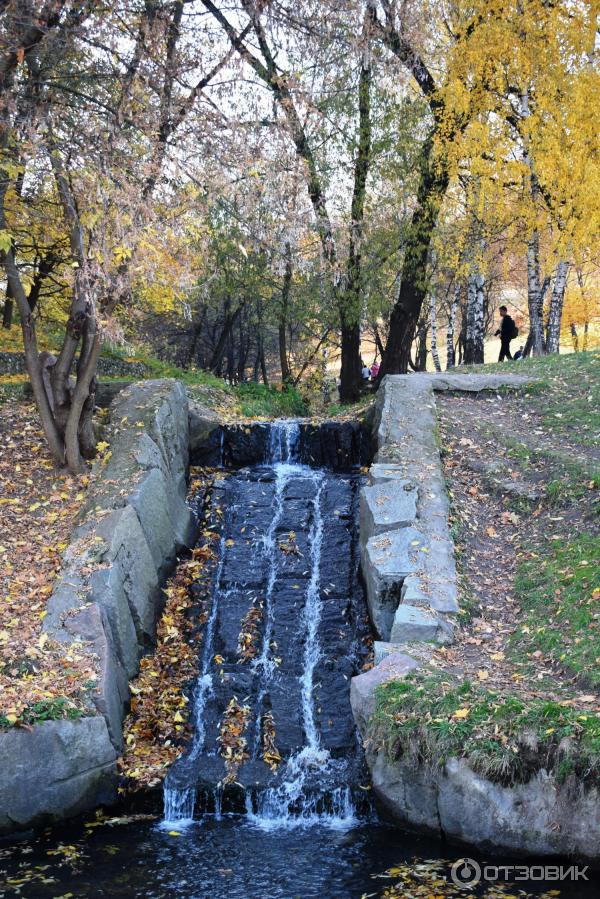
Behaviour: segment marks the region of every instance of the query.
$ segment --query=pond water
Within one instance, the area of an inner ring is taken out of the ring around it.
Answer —
[[[562,899],[591,899],[600,895],[600,881],[588,871],[589,880],[571,884],[542,883],[498,884],[474,891],[458,889],[450,878],[450,864],[462,855],[460,850],[426,838],[411,835],[372,819],[343,827],[322,826],[266,828],[237,815],[224,815],[219,821],[209,814],[195,824],[169,831],[151,820],[64,829],[0,852],[0,896],[22,896],[28,899],[82,899],[86,897],[118,897],[160,899],[304,899],[355,897],[400,897],[519,896],[537,895],[559,887]],[[481,864],[507,864],[507,859],[483,859],[476,854]]]

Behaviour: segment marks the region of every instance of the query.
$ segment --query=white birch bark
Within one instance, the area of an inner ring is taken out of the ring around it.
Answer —
[[[558,264],[555,276],[551,298],[548,322],[547,335],[547,353],[558,353],[560,348],[560,333],[565,291],[569,267],[569,262],[562,260]]]
[[[434,293],[430,293],[430,316],[431,338],[431,353],[436,372],[442,372],[438,349],[437,336],[437,320],[436,297]]]
[[[476,266],[468,277],[467,292],[465,358],[465,364],[479,364],[484,362],[484,276]]]
[[[539,232],[535,229],[528,243],[527,253],[528,308],[530,323],[529,347],[532,355],[542,355],[545,351],[545,346],[543,328],[543,295],[540,276],[539,255]]]
[[[545,351],[545,345],[543,327],[543,296],[541,284],[539,257],[539,233],[536,227],[530,236],[527,247],[527,274],[528,296],[528,310],[530,322],[530,331],[527,342],[528,351],[535,355],[542,355]],[[532,200],[535,206],[539,191],[535,174],[533,160],[526,142],[523,148],[523,157],[530,173],[529,179]],[[530,117],[529,92],[526,88],[520,96],[520,112],[522,120]]]
[[[446,343],[446,368],[449,370],[455,367],[455,336],[456,318],[460,296],[460,285],[458,282],[455,286],[449,313]]]

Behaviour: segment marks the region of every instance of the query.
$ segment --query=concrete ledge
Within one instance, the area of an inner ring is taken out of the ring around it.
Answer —
[[[527,783],[504,787],[476,774],[464,760],[448,759],[440,771],[403,759],[390,759],[382,752],[368,754],[374,793],[387,813],[397,822],[486,850],[503,851],[520,855],[573,857],[597,863],[600,856],[600,795],[596,789],[586,789],[572,777],[560,784],[543,770]]]
[[[360,496],[360,530],[375,536],[386,531],[407,527],[415,522],[417,511],[417,491],[415,485],[411,482],[397,477],[362,488]]]
[[[473,375],[452,373],[440,375],[387,376],[378,393],[374,425],[378,451],[362,498],[361,555],[370,613],[380,641],[375,642],[375,668],[351,680],[351,701],[354,717],[364,741],[375,794],[381,805],[395,821],[482,848],[525,854],[574,856],[597,863],[600,858],[600,792],[595,788],[587,788],[573,776],[561,784],[542,770],[527,783],[504,787],[476,773],[465,760],[450,758],[439,764],[422,764],[408,757],[391,758],[371,740],[370,724],[376,705],[376,686],[405,676],[422,662],[427,665],[434,643],[452,640],[453,614],[458,609],[453,547],[448,530],[448,505],[437,443],[434,390],[476,391],[523,387],[529,381],[516,375]],[[388,530],[381,530],[382,517],[373,505],[385,491],[394,496],[404,480],[417,486],[416,518],[405,526],[391,520]]]
[[[376,687],[390,681],[402,679],[420,666],[416,660],[390,643],[375,643],[376,667],[351,679],[350,697],[353,714],[366,748],[367,763],[371,771],[374,793],[385,812],[396,821],[415,829],[476,846],[484,850],[504,851],[518,854],[574,856],[597,864],[600,854],[600,792],[595,788],[586,788],[573,775],[560,784],[543,770],[526,783],[505,787],[477,774],[464,759],[449,758],[439,765],[422,764],[407,756],[391,757],[371,740],[371,721],[376,708]]]

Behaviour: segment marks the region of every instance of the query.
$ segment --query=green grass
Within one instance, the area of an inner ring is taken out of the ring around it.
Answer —
[[[493,781],[506,785],[527,782],[539,769],[546,769],[561,781],[572,772],[587,782],[597,783],[600,778],[600,720],[598,716],[550,701],[517,698],[476,686],[467,681],[459,682],[441,673],[416,672],[401,681],[391,681],[378,687],[376,694],[376,710],[370,724],[370,738],[392,758],[405,757],[417,763],[441,767],[448,758],[466,758],[472,769]]]
[[[249,418],[265,418],[305,416],[308,411],[305,403],[301,395],[295,388],[289,388],[282,390],[262,384],[253,382],[246,382],[237,386],[234,391],[241,408],[242,415]]]
[[[13,402],[23,398],[24,385],[29,382],[26,374],[19,374],[17,375],[0,375],[0,406],[6,403]]]
[[[546,479],[537,486],[543,489],[549,502],[553,503],[565,500],[570,501],[581,498],[590,489],[600,489],[600,470],[594,462],[579,461],[570,454],[559,449],[541,448],[534,448],[500,433],[493,435],[507,447],[506,456],[518,463],[518,468],[525,474],[531,474],[536,468],[543,467]]]
[[[205,404],[218,406],[223,400],[229,398],[232,406],[232,411],[236,411],[244,417],[257,418],[293,417],[307,415],[307,408],[299,392],[292,387],[284,391],[255,382],[247,382],[234,386],[229,385],[221,378],[208,371],[193,368],[187,369],[162,361],[142,350],[137,350],[132,358],[119,347],[107,347],[106,354],[123,361],[131,360],[142,363],[148,371],[148,378],[174,378],[186,385],[193,395],[195,387],[199,392],[199,399]]]
[[[519,657],[540,650],[544,656],[556,662],[577,676],[581,682],[595,688],[600,686],[600,536],[587,534],[567,537],[564,541],[552,541],[536,554],[536,558],[520,564],[515,582],[515,590],[522,607],[521,626],[512,639],[513,650]]]
[[[500,372],[521,375],[537,379],[523,391],[535,398],[536,411],[541,414],[544,425],[558,435],[562,434],[584,445],[597,445],[600,437],[600,352],[597,350],[563,355],[552,355],[527,359],[511,365],[504,363],[473,367],[467,370],[482,372]]]
[[[245,417],[260,418],[288,417],[306,415],[308,410],[299,392],[294,387],[284,391],[253,382],[249,382],[236,386],[228,385],[224,380],[209,372],[192,368],[185,369],[160,360],[137,347],[132,356],[130,350],[116,345],[105,344],[102,355],[125,363],[129,362],[140,363],[146,368],[146,378],[174,378],[185,384],[193,395],[196,390],[200,402],[212,406],[218,406],[226,403],[231,412]],[[19,398],[22,393],[22,383],[28,379],[25,375],[10,379],[0,379],[0,404]],[[8,332],[0,330],[0,350],[20,351],[22,347],[20,328],[16,325]],[[45,328],[40,335],[41,344],[51,349],[60,347],[60,332]],[[128,380],[126,373],[122,375],[100,376],[101,381]],[[12,383],[20,378],[19,383]]]
[[[58,697],[53,699],[43,700],[26,707],[19,717],[20,722],[27,725],[33,725],[44,721],[53,720],[76,720],[90,714],[78,707],[73,705],[69,700],[63,697]],[[0,728],[8,728],[12,726],[10,721],[5,717],[0,715]]]

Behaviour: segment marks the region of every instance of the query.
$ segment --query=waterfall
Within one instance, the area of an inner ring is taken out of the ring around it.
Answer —
[[[165,785],[163,793],[163,820],[160,825],[164,828],[168,828],[173,825],[183,826],[192,822],[195,808],[196,792],[194,788],[170,788]]]
[[[337,645],[340,631],[350,624],[345,617],[354,594],[339,570],[351,571],[355,552],[351,530],[357,494],[349,480],[299,463],[300,423],[286,418],[271,424],[265,465],[240,470],[222,481],[219,505],[226,512],[201,652],[200,668],[193,694],[193,735],[186,754],[172,766],[164,786],[164,824],[182,826],[207,809],[217,817],[233,808],[244,811],[250,822],[266,830],[320,824],[339,829],[354,825],[356,818],[352,786],[358,784],[361,751],[352,722],[348,696],[349,680],[361,653],[357,621],[365,621],[361,591],[342,662]],[[244,733],[246,759],[236,771],[234,784],[226,779],[219,735],[225,709],[233,697],[250,710]],[[256,654],[244,662],[239,655],[238,624],[259,598],[262,612],[255,633]],[[283,760],[271,770],[263,757],[263,721],[266,712],[275,717],[274,737]],[[330,720],[326,721],[320,707],[323,682],[331,699]],[[332,548],[347,539],[351,541],[343,561]],[[341,523],[338,499],[346,503],[346,526]],[[340,742],[338,725],[347,736]]]
[[[194,691],[193,699],[194,709],[194,734],[192,748],[190,755],[191,759],[198,755],[203,748],[205,736],[204,713],[207,698],[212,688],[212,677],[209,671],[213,654],[213,641],[221,588],[221,580],[225,556],[225,539],[222,535],[219,544],[219,558],[211,601],[211,609],[206,627],[203,645],[201,669]]]
[[[276,539],[276,533],[283,514],[283,496],[285,487],[296,468],[281,462],[274,465],[276,480],[273,515],[269,528],[263,539],[263,548],[264,558],[268,568],[267,583],[264,597],[266,617],[266,624],[260,654],[253,664],[253,669],[258,672],[261,680],[256,705],[256,720],[253,750],[257,751],[261,729],[261,710],[269,681],[273,673],[275,665],[271,648],[271,641],[273,626],[273,591],[277,575],[277,556],[279,552]],[[291,430],[277,429],[276,447],[280,456],[283,447],[288,457],[293,444],[290,439]],[[273,446],[273,427],[271,437],[271,449]],[[282,434],[286,435],[282,441]]]
[[[272,423],[270,429],[269,453],[267,461],[269,464],[273,464],[285,462],[294,462],[298,443],[300,436],[300,430],[299,421],[292,419],[280,419]]]
[[[314,712],[314,671],[320,657],[319,628],[321,617],[320,591],[321,587],[320,567],[324,528],[321,501],[324,473],[299,467],[298,475],[312,481],[316,487],[312,502],[313,522],[309,541],[310,549],[310,577],[306,591],[302,621],[305,637],[303,660],[304,669],[301,681],[302,716],[305,738],[305,746],[288,760],[281,785],[263,791],[256,799],[255,806],[249,798],[246,807],[248,815],[252,821],[268,829],[318,823],[341,827],[355,823],[355,811],[350,790],[346,787],[337,787],[323,796],[311,781],[316,773],[322,777],[332,773],[335,768],[343,768],[343,761],[330,759],[329,752],[321,748]]]

